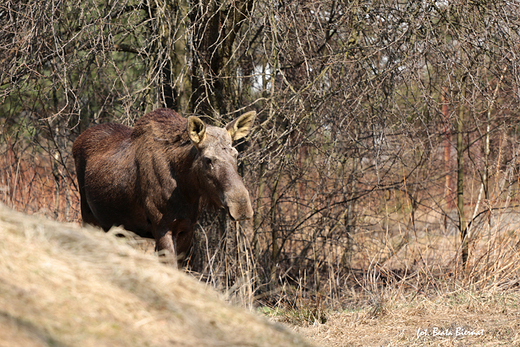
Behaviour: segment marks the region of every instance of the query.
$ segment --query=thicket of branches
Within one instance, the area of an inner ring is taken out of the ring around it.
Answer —
[[[252,135],[242,147],[240,168],[254,201],[255,217],[251,224],[237,229],[225,219],[203,218],[192,265],[217,285],[233,285],[245,280],[256,293],[287,283],[340,295],[353,269],[364,271],[388,259],[376,258],[360,240],[386,239],[400,233],[415,235],[424,230],[456,231],[461,237],[460,263],[470,263],[472,237],[492,225],[492,214],[511,206],[517,195],[518,112],[519,92],[519,4],[507,1],[359,1],[161,0],[9,1],[0,4],[0,46],[1,192],[3,201],[22,210],[48,214],[61,220],[79,220],[71,146],[78,134],[95,123],[114,121],[131,125],[140,115],[159,107],[172,107],[184,115],[204,115],[208,122],[221,125],[245,110],[256,110],[259,116]]]

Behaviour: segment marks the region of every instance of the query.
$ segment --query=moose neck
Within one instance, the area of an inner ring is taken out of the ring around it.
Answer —
[[[171,173],[177,184],[176,188],[183,197],[191,204],[199,205],[199,201],[203,198],[203,190],[199,176],[196,159],[197,159],[197,150],[192,144],[186,144],[175,149],[175,160],[170,161]]]

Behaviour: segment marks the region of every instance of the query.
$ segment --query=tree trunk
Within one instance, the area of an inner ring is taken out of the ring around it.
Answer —
[[[445,178],[445,191],[444,195],[446,207],[445,208],[446,210],[444,216],[444,228],[447,229],[448,225],[448,219],[450,212],[453,208],[452,184],[451,167],[451,132],[449,118],[448,97],[447,92],[447,88],[444,88],[442,96],[442,111],[444,118],[445,128],[444,151],[444,170],[446,175]]]
[[[464,108],[466,90],[465,81],[465,75],[462,79],[461,97],[457,121],[457,205],[459,217],[459,229],[461,237],[462,247],[462,261],[464,268],[467,264],[469,247],[464,207],[464,157],[463,159],[464,151],[463,134],[464,124],[464,120],[465,106]]]
[[[194,94],[192,100],[194,110],[218,118],[222,114],[230,113],[233,103],[234,96],[232,85],[235,65],[232,61],[233,50],[236,36],[245,20],[247,14],[251,11],[253,4],[252,0],[237,1],[229,4],[224,1],[215,1],[203,0],[191,14],[191,19],[194,24],[194,32],[193,43],[194,47],[192,85]]]

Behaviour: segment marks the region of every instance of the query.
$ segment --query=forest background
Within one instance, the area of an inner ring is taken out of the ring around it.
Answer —
[[[71,151],[73,140],[85,129],[98,123],[115,122],[131,125],[142,115],[159,107],[173,108],[184,116],[200,115],[210,124],[221,125],[248,110],[259,113],[252,134],[240,145],[240,168],[256,209],[253,221],[239,225],[229,222],[225,214],[211,211],[204,215],[197,230],[196,246],[185,267],[196,277],[228,292],[247,304],[306,306],[312,319],[320,319],[322,307],[346,307],[357,292],[356,303],[369,301],[380,288],[394,285],[423,294],[440,289],[439,281],[450,286],[512,289],[518,285],[518,203],[519,103],[520,5],[512,1],[391,1],[137,0],[32,1],[6,0],[0,6],[0,198],[4,204],[28,213],[42,214],[61,221],[80,221],[79,200]]]

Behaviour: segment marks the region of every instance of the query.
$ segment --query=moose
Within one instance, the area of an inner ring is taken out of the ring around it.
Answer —
[[[195,116],[184,118],[171,109],[157,109],[141,117],[132,128],[121,124],[110,123],[97,125],[86,130],[73,143],[73,152],[80,195],[81,212],[83,223],[94,225],[107,231],[113,226],[120,226],[142,237],[155,239],[156,251],[166,251],[170,254],[173,266],[181,265],[191,247],[195,225],[203,206],[224,207],[232,219],[236,221],[251,219],[253,215],[249,194],[237,170],[237,151],[232,142],[248,136],[257,112],[252,111],[243,114],[222,128],[205,124],[201,119]]]

